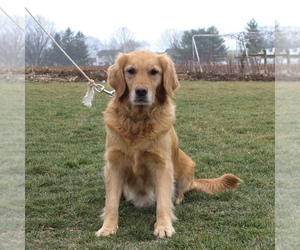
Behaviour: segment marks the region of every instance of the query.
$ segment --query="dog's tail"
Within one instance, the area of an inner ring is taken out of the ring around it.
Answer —
[[[234,175],[232,174],[224,174],[224,175],[218,178],[214,179],[195,179],[190,189],[190,190],[201,191],[209,194],[213,194],[221,192],[225,190],[230,189],[235,190],[239,184],[243,181]]]

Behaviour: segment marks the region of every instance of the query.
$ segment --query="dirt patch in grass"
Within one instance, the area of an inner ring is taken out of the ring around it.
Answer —
[[[87,80],[81,73],[78,69],[73,66],[40,66],[38,67],[26,67],[25,72],[25,81],[28,82],[82,82]],[[96,82],[102,82],[107,80],[107,70],[109,66],[80,66],[80,67],[88,77],[92,79]]]
[[[86,81],[85,77],[73,66],[41,66],[39,67],[26,67],[25,72],[25,78],[26,82],[79,82]],[[196,81],[200,80],[205,81],[264,81],[266,82],[275,81],[275,75],[257,74],[249,75],[241,74],[237,74],[197,72],[188,72],[181,67],[177,65],[176,70],[179,81]],[[81,66],[81,68],[85,73],[85,74],[96,82],[102,82],[107,80],[107,70],[109,66]]]
[[[178,73],[178,76],[179,80],[183,80],[196,81],[200,80],[205,81],[261,81],[268,82],[275,81],[275,76],[273,75],[260,74],[256,75],[255,74],[251,75],[239,74],[216,73],[204,72],[189,72],[184,74]]]

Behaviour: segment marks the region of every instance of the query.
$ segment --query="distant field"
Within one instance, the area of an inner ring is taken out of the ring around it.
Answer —
[[[181,205],[176,206],[175,215],[180,219],[173,225],[177,233],[170,239],[159,240],[153,235],[154,225],[156,219],[155,208],[134,208],[129,202],[121,201],[119,211],[119,229],[116,235],[105,238],[98,238],[93,235],[101,226],[100,215],[104,207],[105,191],[103,172],[105,143],[105,129],[102,114],[109,100],[108,96],[96,94],[92,108],[85,107],[81,102],[86,90],[86,83],[26,83],[26,248],[31,249],[117,249],[175,249],[273,249],[275,245],[274,211],[275,191],[275,161],[274,157],[275,139],[275,105],[274,82],[181,82],[181,86],[176,92],[176,117],[175,128],[179,136],[180,146],[196,163],[195,178],[214,178],[226,173],[235,174],[244,181],[235,192],[229,191],[215,195],[193,192],[188,193]]]

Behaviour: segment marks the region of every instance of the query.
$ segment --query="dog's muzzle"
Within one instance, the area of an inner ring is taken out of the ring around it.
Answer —
[[[149,104],[149,100],[148,89],[146,86],[137,86],[135,89],[134,103],[137,105],[147,105]]]

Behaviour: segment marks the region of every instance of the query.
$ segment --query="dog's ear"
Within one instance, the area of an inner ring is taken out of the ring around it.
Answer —
[[[110,66],[108,70],[108,82],[110,86],[114,89],[115,89],[115,94],[117,98],[120,98],[124,93],[126,89],[126,84],[124,74],[124,67],[127,60],[127,55],[125,54],[120,54],[115,61],[114,65]]]
[[[175,70],[174,64],[172,60],[167,54],[162,54],[159,59],[162,67],[163,69],[163,86],[166,92],[169,96],[173,97],[173,93],[175,89],[179,86],[179,84]]]

